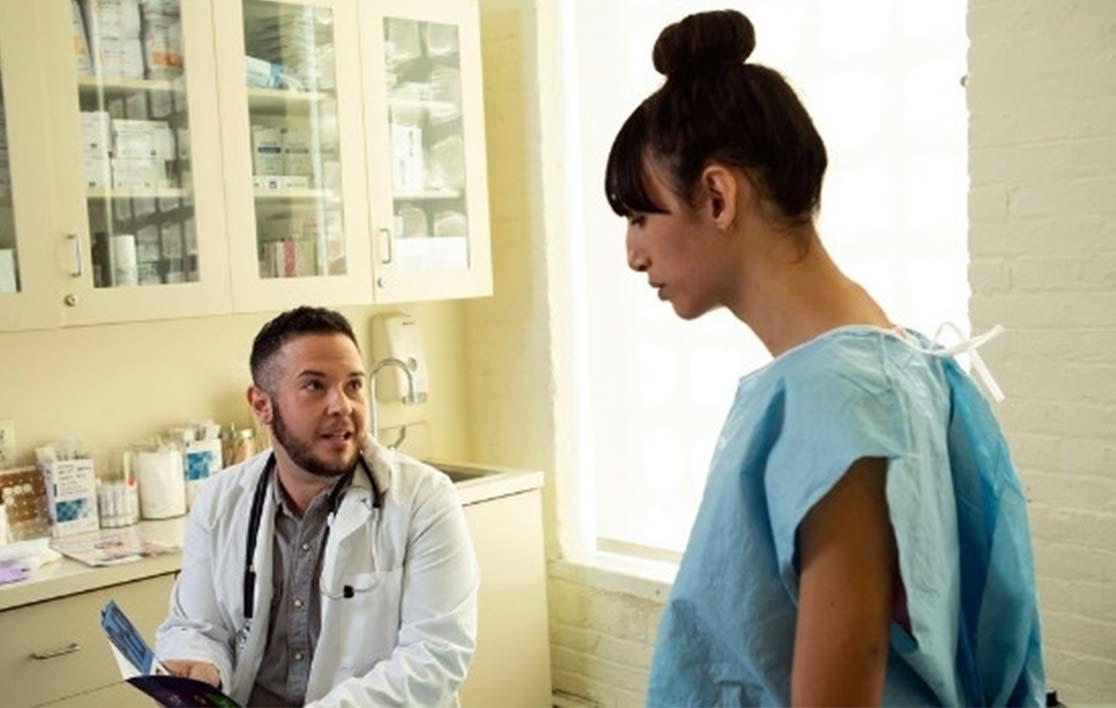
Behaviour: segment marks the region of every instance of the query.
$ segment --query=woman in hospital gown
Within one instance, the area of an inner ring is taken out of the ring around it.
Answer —
[[[838,270],[813,228],[828,157],[810,118],[785,80],[774,70],[746,61],[755,44],[753,27],[740,12],[720,11],[690,16],[662,31],[652,57],[667,82],[632,112],[612,145],[605,188],[612,209],[628,219],[628,262],[686,320],[726,306],[762,340],[775,359],[741,380],[716,448],[702,503],[658,632],[647,696],[652,705],[888,704],[893,705],[1040,705],[1044,694],[1041,640],[1025,502],[1002,432],[979,390],[952,358],[918,332],[895,325],[866,291]]]

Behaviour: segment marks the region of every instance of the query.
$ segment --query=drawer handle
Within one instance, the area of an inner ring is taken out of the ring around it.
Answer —
[[[65,647],[51,651],[40,653],[37,652],[30,655],[32,659],[39,661],[44,661],[75,653],[81,649],[80,644],[74,642]]]

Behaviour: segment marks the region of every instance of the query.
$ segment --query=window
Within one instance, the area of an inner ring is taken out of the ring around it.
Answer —
[[[662,82],[651,66],[651,49],[660,29],[689,13],[731,5],[747,14],[756,28],[757,47],[751,59],[780,70],[798,91],[826,143],[830,161],[818,224],[819,234],[840,266],[878,299],[894,320],[932,335],[940,321],[953,321],[967,333],[967,115],[961,79],[965,70],[965,2],[897,3],[892,0],[748,2],[677,0],[574,0],[562,4],[566,115],[566,155],[576,314],[574,330],[578,380],[579,457],[585,466],[582,499],[596,510],[586,515],[602,548],[653,549],[653,555],[675,557],[684,547],[701,495],[715,441],[740,377],[771,358],[747,327],[722,310],[694,322],[682,322],[626,265],[623,221],[612,214],[603,196],[604,167],[612,139],[629,112]]]

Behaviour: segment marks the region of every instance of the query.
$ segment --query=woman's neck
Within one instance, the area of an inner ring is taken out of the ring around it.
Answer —
[[[770,245],[760,255],[745,260],[739,290],[729,308],[753,330],[774,357],[837,327],[856,324],[866,324],[888,328],[893,326],[886,314],[864,289],[844,275],[821,244],[811,224],[793,233],[768,233],[761,241]]]

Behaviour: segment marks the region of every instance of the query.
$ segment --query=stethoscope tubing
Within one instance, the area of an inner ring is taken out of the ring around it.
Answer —
[[[254,556],[257,546],[258,536],[269,479],[276,465],[274,452],[269,458],[255,488],[250,513],[246,542],[245,571],[243,585],[243,603],[245,620],[250,624],[254,613],[254,594],[256,578],[256,569],[254,563]],[[334,516],[343,491],[349,487],[349,483],[343,482],[336,484],[329,497],[330,519]],[[381,508],[382,502],[375,479],[362,455],[358,460],[368,476],[372,486],[374,508]],[[347,475],[353,475],[352,470]],[[328,539],[328,528],[326,532]]]

